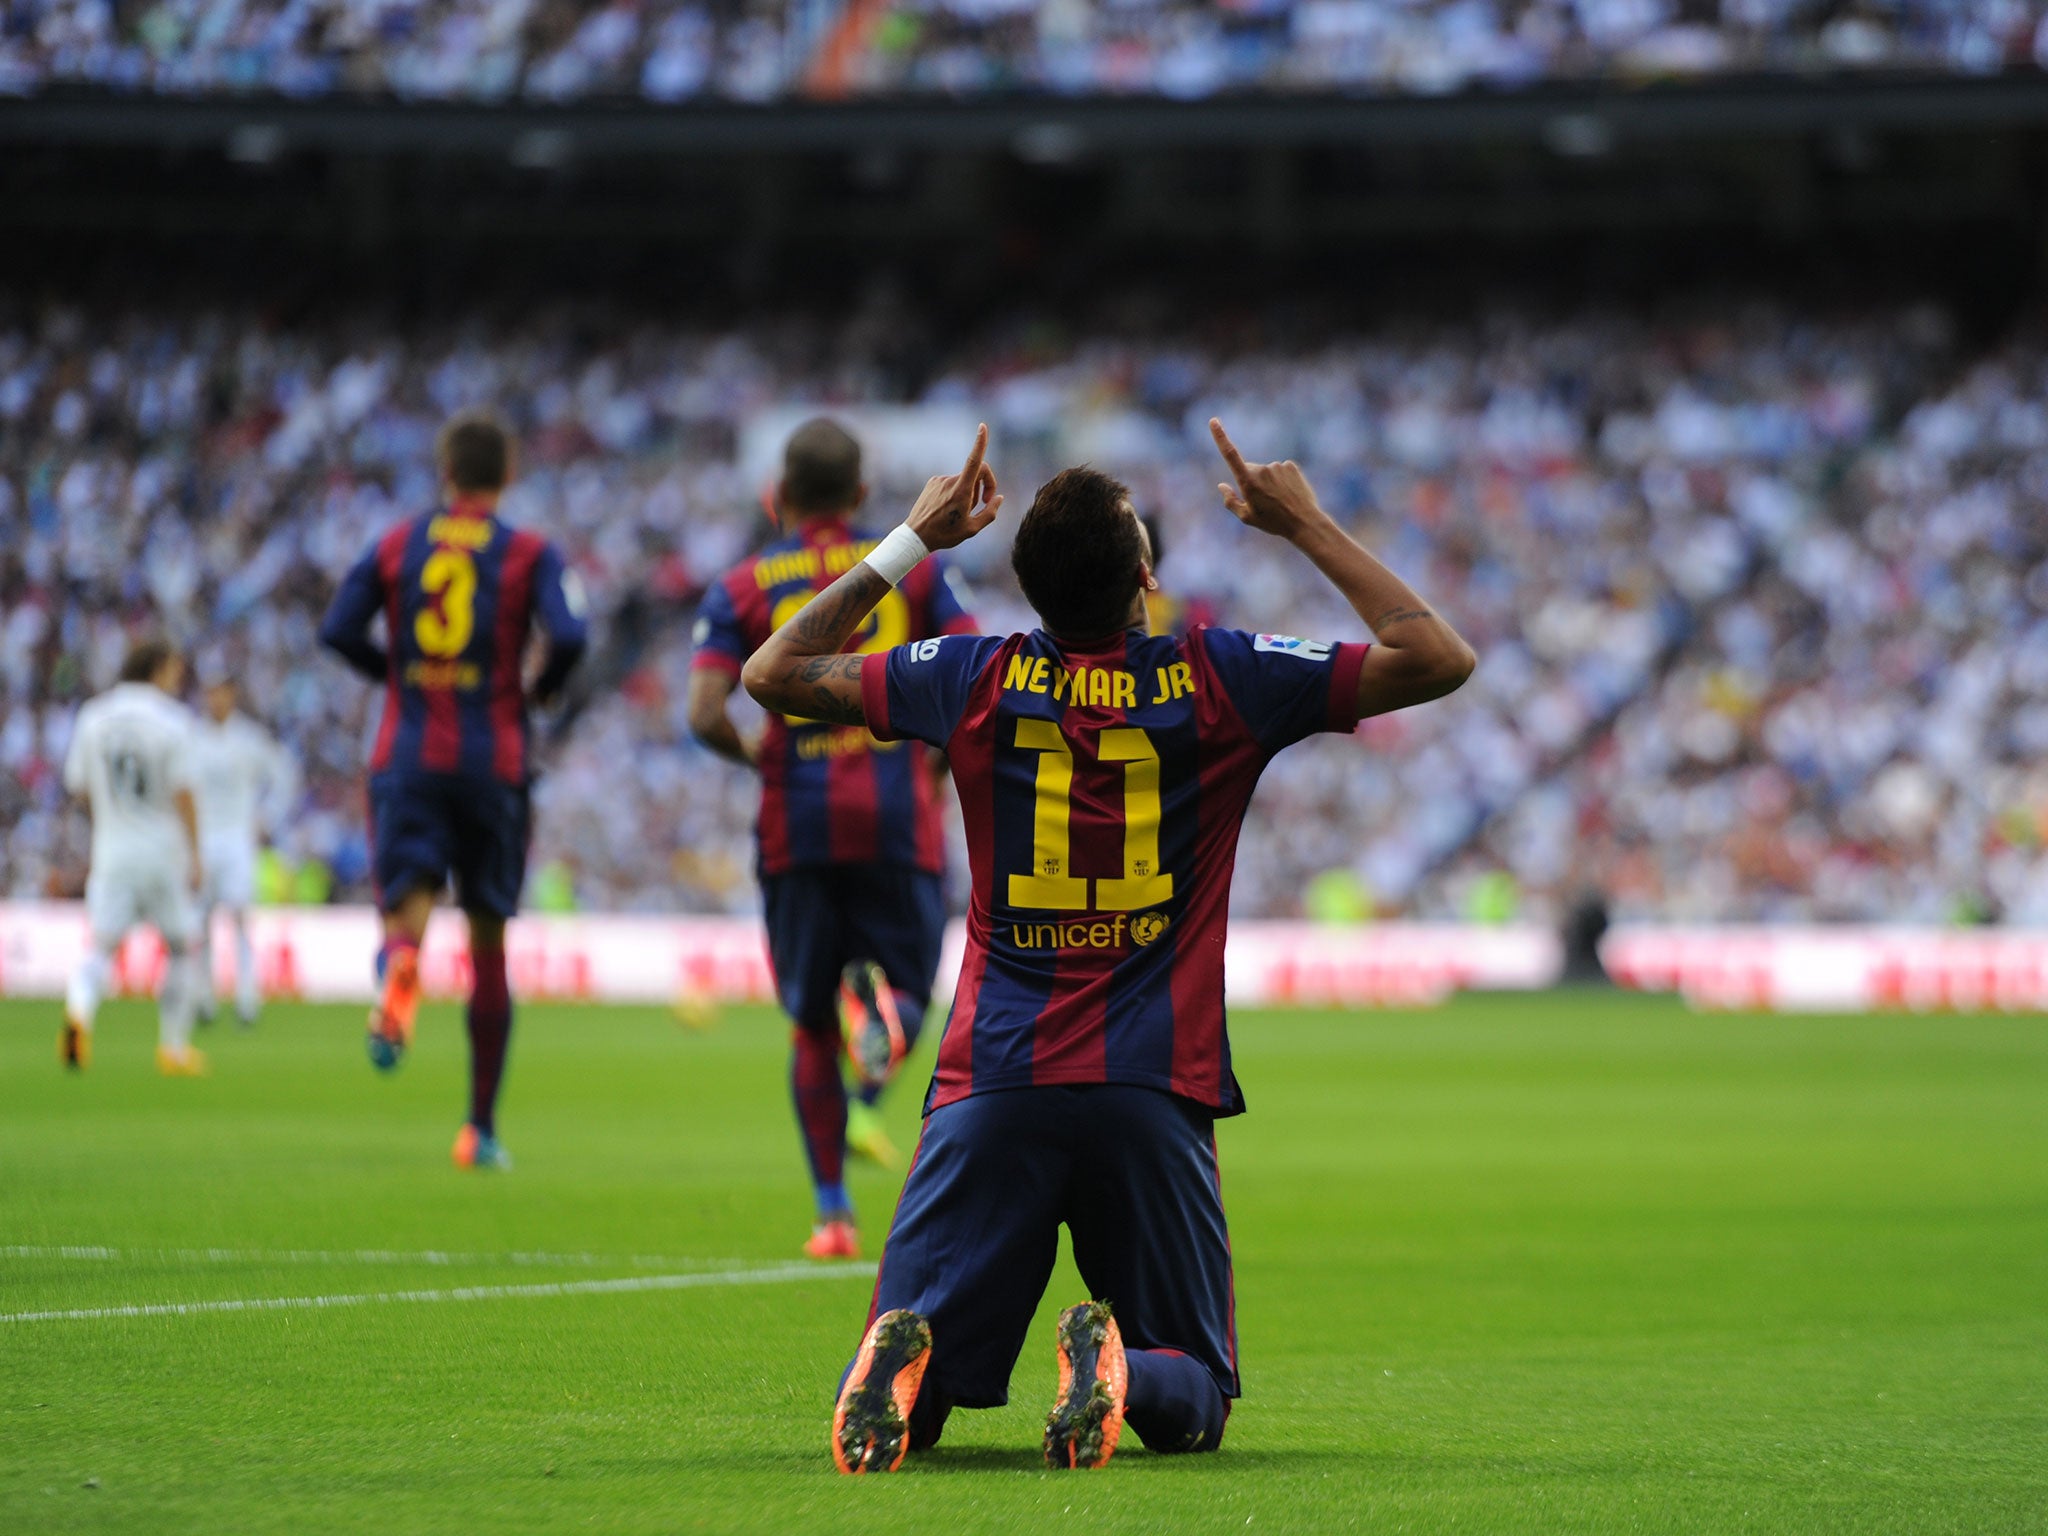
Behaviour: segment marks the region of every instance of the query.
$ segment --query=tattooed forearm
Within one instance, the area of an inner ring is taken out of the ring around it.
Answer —
[[[841,725],[861,725],[867,722],[858,690],[850,694],[820,686],[812,689],[808,700],[788,712],[806,719]]]
[[[815,684],[832,679],[849,680],[858,683],[864,658],[858,655],[834,655],[811,658],[801,663],[794,674],[799,681]]]
[[[862,563],[810,600],[795,616],[779,628],[745,666],[742,683],[759,703],[780,713],[838,724],[864,723],[860,683],[863,657],[838,654],[889,588],[886,580]]]
[[[1439,619],[1431,609],[1403,608],[1388,613],[1371,622],[1371,627],[1376,633],[1391,625],[1418,619]]]
[[[803,650],[822,649],[837,650],[888,589],[887,581],[865,564],[859,564],[804,607],[796,617],[794,636]]]

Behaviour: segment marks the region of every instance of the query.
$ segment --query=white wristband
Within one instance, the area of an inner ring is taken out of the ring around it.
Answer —
[[[865,562],[894,588],[931,552],[905,522],[892,530],[865,556]]]

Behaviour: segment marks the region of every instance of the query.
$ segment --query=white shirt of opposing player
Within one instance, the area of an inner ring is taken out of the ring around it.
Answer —
[[[236,711],[219,723],[203,716],[196,722],[192,739],[191,770],[202,847],[254,846],[262,825],[278,826],[296,792],[297,769],[286,751],[257,723]]]
[[[123,682],[80,708],[66,759],[63,778],[67,789],[90,800],[92,827],[92,863],[95,873],[116,866],[151,866],[179,875],[189,869],[186,836],[174,802],[178,789],[191,787],[192,713],[151,684]]]

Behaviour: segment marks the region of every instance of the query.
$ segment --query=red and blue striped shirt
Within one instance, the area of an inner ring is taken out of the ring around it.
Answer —
[[[1041,630],[1005,638],[930,639],[868,657],[861,674],[865,717],[878,739],[916,738],[946,751],[962,804],[973,877],[965,956],[927,1107],[931,1109],[982,1092],[1045,1084],[1118,1083],[1165,1089],[1230,1115],[1242,1111],[1224,1019],[1224,952],[1229,891],[1242,818],[1263,768],[1281,749],[1318,731],[1350,732],[1358,722],[1357,685],[1367,647],[1198,627],[1182,639],[1131,631],[1088,649],[1066,646]]]
[[[770,715],[761,752],[762,795],[757,830],[759,870],[765,876],[818,865],[882,863],[943,873],[946,855],[938,788],[926,753],[896,740],[880,741],[861,726],[837,726]],[[707,591],[697,621],[693,669],[717,669],[735,675],[778,626],[862,559],[878,541],[835,518],[808,521],[737,566]],[[882,600],[846,650],[874,655],[904,642],[945,635],[971,635],[975,627],[944,561],[928,558]]]
[[[461,503],[400,523],[381,536],[346,575],[323,623],[320,640],[367,677],[386,684],[386,697],[370,763],[371,771],[407,770],[476,777],[523,786],[530,778],[528,692],[521,673],[525,647],[536,624],[549,636],[549,657],[532,690],[544,700],[558,688],[588,643],[581,590],[552,544],[532,532],[511,528],[486,509]],[[386,620],[388,650],[369,639],[371,624],[380,612]]]

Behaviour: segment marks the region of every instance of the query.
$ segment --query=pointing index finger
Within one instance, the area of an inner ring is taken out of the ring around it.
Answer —
[[[988,429],[983,422],[978,428],[974,444],[962,472],[961,481],[972,492],[979,485],[988,438]]]
[[[1209,422],[1210,430],[1220,452],[1240,485],[1244,484],[1248,471],[1248,467],[1242,455],[1228,435],[1219,418],[1212,417]]]

